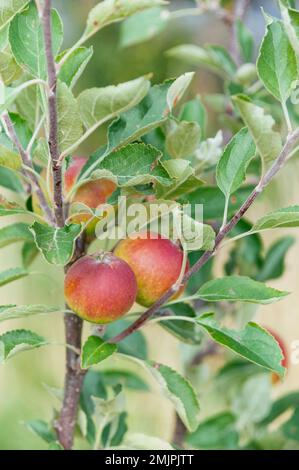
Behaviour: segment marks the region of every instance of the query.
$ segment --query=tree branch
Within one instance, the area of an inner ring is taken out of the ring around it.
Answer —
[[[29,152],[25,151],[18,137],[13,124],[7,112],[4,112],[2,116],[3,121],[5,124],[8,135],[18,151],[21,157],[23,165],[31,169],[33,171],[28,171],[25,169],[23,169],[23,174],[31,181],[37,197],[41,208],[48,220],[52,224],[54,224],[54,218],[45,196],[39,184],[37,176],[34,174],[34,170],[31,158]]]
[[[58,133],[57,100],[56,92],[57,86],[56,66],[52,50],[51,12],[51,0],[44,0],[44,6],[42,16],[44,36],[45,50],[48,74],[48,84],[49,88],[48,95],[49,121],[49,146],[52,164],[52,168],[54,187],[53,195],[54,203],[54,210],[57,227],[63,227],[65,222],[63,202],[62,183],[62,169],[58,162],[59,158]]]
[[[228,233],[232,230],[252,205],[258,196],[270,182],[284,165],[287,159],[289,154],[299,139],[299,128],[287,136],[288,137],[278,157],[253,191],[234,216],[219,232],[216,238],[213,250],[205,252],[201,257],[186,273],[182,281],[182,285],[185,285],[193,274],[197,273],[208,261],[213,256],[214,256],[219,246]],[[116,336],[110,339],[108,343],[118,343],[139,329],[169,300],[179,289],[178,287],[172,286],[169,290],[131,325]]]
[[[58,421],[55,423],[55,427],[59,441],[64,448],[70,450],[73,445],[73,438],[81,389],[85,373],[81,368],[80,361],[82,328],[83,324],[82,320],[75,314],[65,314],[64,320],[65,326],[66,343],[72,347],[66,349],[66,367],[63,404]],[[47,62],[48,80],[49,141],[54,186],[53,191],[55,222],[58,227],[63,227],[65,223],[65,214],[63,198],[62,169],[59,163],[58,125],[57,106],[57,80],[55,60],[52,51],[51,8],[51,0],[44,0],[44,5],[42,13],[42,19],[44,35],[45,50]],[[77,259],[85,253],[86,247],[84,234],[76,241],[76,249],[71,263],[66,267],[66,271]]]

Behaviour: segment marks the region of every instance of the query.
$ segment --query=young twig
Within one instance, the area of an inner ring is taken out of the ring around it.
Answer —
[[[7,133],[11,140],[14,144],[18,151],[21,157],[23,165],[28,168],[28,170],[24,169],[24,174],[29,181],[30,181],[38,199],[39,204],[47,219],[51,224],[54,224],[54,218],[45,196],[41,188],[37,177],[34,172],[32,161],[29,154],[23,147],[18,137],[13,124],[7,112],[2,114],[2,119],[6,127]]]
[[[183,285],[187,283],[191,276],[200,270],[216,252],[218,247],[226,236],[236,225],[252,205],[258,196],[270,182],[284,165],[289,155],[293,148],[299,140],[299,128],[287,136],[288,137],[278,157],[264,176],[234,216],[219,232],[216,238],[213,250],[205,252],[201,257],[187,272],[184,276],[182,282]],[[116,336],[110,339],[108,343],[118,343],[142,327],[153,315],[157,313],[164,304],[178,291],[178,287],[172,286],[162,297],[145,312],[131,325]]]
[[[77,415],[80,393],[85,373],[80,364],[81,338],[83,322],[77,315],[67,313],[64,317],[66,337],[66,343],[72,347],[66,350],[66,368],[63,403],[59,418],[55,425],[59,441],[64,448],[70,450],[73,445],[73,438]],[[51,16],[51,0],[44,0],[44,5],[42,13],[42,18],[48,75],[48,84],[49,88],[48,95],[49,123],[49,144],[51,159],[51,165],[53,176],[53,191],[55,222],[58,227],[63,227],[65,223],[64,205],[63,200],[62,169],[59,163],[57,100],[56,92],[57,84],[56,67],[52,49]],[[86,249],[85,238],[83,234],[77,241],[75,253],[71,264],[84,254]]]
[[[53,191],[54,209],[57,227],[63,227],[65,222],[63,203],[62,182],[62,169],[58,162],[59,158],[58,131],[57,100],[56,92],[57,84],[56,67],[52,49],[51,15],[51,0],[44,0],[44,6],[42,16],[46,57],[48,74],[48,98],[49,120],[49,144],[52,166],[54,193]]]

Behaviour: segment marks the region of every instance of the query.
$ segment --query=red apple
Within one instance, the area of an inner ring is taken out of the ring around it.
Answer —
[[[105,179],[100,179],[85,183],[77,190],[72,199],[71,202],[80,202],[91,208],[95,209],[100,205],[105,203],[110,195],[114,192],[116,186],[112,181]],[[66,196],[73,187],[82,169],[88,160],[84,157],[74,156],[64,175],[64,196]],[[80,214],[71,218],[70,222],[75,223],[88,222],[92,216],[88,214]],[[33,208],[36,213],[41,213],[37,198],[33,194]],[[88,226],[88,232],[93,232],[96,224],[99,219],[94,219]],[[43,170],[42,175],[46,179],[46,170]]]
[[[116,320],[126,314],[131,308],[134,303],[137,292],[137,285],[134,273],[127,263],[110,253],[100,253],[81,258],[71,266],[66,275],[64,289],[66,302],[73,311],[83,319],[93,323],[105,324]]]
[[[150,232],[140,233],[137,238],[128,238],[119,242],[114,251],[115,255],[127,262],[132,269],[136,277],[138,289],[137,294],[137,302],[142,305],[148,307],[155,303],[178,280],[182,268],[183,256],[183,251],[176,243],[158,234]],[[173,297],[176,298],[181,294],[183,288]],[[187,262],[186,270],[189,268]]]

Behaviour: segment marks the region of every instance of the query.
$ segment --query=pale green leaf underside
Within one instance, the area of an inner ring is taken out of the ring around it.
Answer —
[[[267,304],[278,301],[285,297],[289,293],[271,288],[260,282],[254,280],[246,276],[230,276],[222,278],[216,279],[207,282],[198,290],[197,294],[200,299],[213,302],[224,301],[237,301],[261,304]]]
[[[76,83],[84,71],[93,54],[93,48],[79,47],[73,51],[59,69],[58,78],[61,82],[65,83],[68,87],[73,88]],[[64,54],[61,54],[57,59],[58,63],[60,58],[61,60]]]
[[[60,152],[62,152],[73,145],[73,144],[79,140],[83,133],[83,126],[79,116],[79,107],[77,101],[68,87],[65,83],[58,81],[57,94],[58,129],[58,143]]]
[[[201,132],[199,124],[196,122],[181,121],[181,122],[175,125],[173,129],[167,134],[166,141],[166,147],[167,151],[171,157],[176,158],[182,158],[191,156],[195,151],[199,144],[200,136]]]
[[[142,77],[131,81],[114,86],[113,85],[103,88],[93,88],[82,92],[78,98],[79,109],[82,121],[87,129],[91,128],[117,116],[119,114],[136,105],[142,100],[149,90],[150,83],[146,77]]]
[[[24,8],[29,1],[30,0],[2,0],[0,6],[0,29],[4,28],[13,18],[16,14]]]
[[[25,277],[28,276],[29,272],[25,269],[21,267],[15,267],[17,268],[13,268],[0,272],[0,287],[14,281]]]
[[[138,44],[150,39],[163,31],[167,26],[170,15],[168,10],[159,7],[155,7],[135,14],[122,23],[120,37],[120,43],[121,47],[126,47]]]
[[[75,242],[82,230],[82,226],[76,224],[68,225],[62,228],[56,228],[35,222],[30,228],[37,246],[42,253],[47,262],[51,264],[61,265],[64,266],[69,262],[73,254]]]
[[[252,228],[252,231],[260,231],[269,229],[282,228],[290,228],[299,226],[299,206],[295,205],[296,206],[292,206],[285,208],[279,209],[268,214],[264,216],[256,222]]]
[[[195,171],[191,164],[189,160],[179,159],[171,159],[163,162],[163,166],[173,180],[172,184],[168,187],[163,186],[158,184],[156,189],[157,193],[157,197],[162,198],[168,198],[175,199],[179,197],[187,194],[191,192],[196,189],[203,184],[203,181],[195,175]]]
[[[6,200],[1,194],[0,197],[0,217],[3,216],[13,215],[24,214],[31,215],[32,213],[18,204],[17,203]]]
[[[5,333],[0,336],[0,364],[6,360],[17,353],[22,351],[37,348],[46,345],[47,341],[41,336],[29,330],[19,330],[15,330],[9,331]]]
[[[87,20],[87,24],[85,34],[87,35],[93,33],[106,26],[112,23],[121,21],[132,15],[145,9],[166,4],[164,0],[104,0],[96,5],[90,12]]]
[[[221,326],[214,318],[214,314],[205,314],[197,319],[198,324],[204,328],[216,342],[230,349],[239,355],[256,364],[276,372],[283,377],[285,370],[281,365],[283,357],[281,350],[276,340],[264,329],[252,322],[247,324],[244,330],[238,331],[229,329]]]
[[[25,241],[32,242],[33,238],[31,233],[29,229],[29,225],[24,223],[16,223],[4,227],[0,229],[0,248],[4,247],[13,243],[20,241]]]
[[[22,164],[22,160],[20,156],[14,149],[10,141],[6,135],[2,131],[0,134],[0,166],[3,166],[12,170],[18,170],[21,168]]]
[[[200,409],[198,399],[192,385],[182,376],[168,366],[149,361],[146,364],[150,371],[161,387],[163,393],[174,405],[178,414],[188,429],[188,430],[192,431],[198,426],[198,418]]]
[[[25,318],[31,316],[42,314],[45,314],[59,312],[62,310],[60,307],[45,305],[36,304],[36,305],[2,306],[0,306],[0,322],[3,321],[21,318]]]
[[[280,133],[273,130],[275,122],[272,116],[265,114],[264,109],[254,104],[240,95],[233,98],[233,99],[237,106],[245,123],[248,127],[256,144],[257,150],[263,162],[263,171],[264,173],[278,156],[282,147],[282,141]]]
[[[100,337],[96,336],[90,336],[86,341],[83,347],[82,356],[82,367],[85,369],[93,365],[97,364],[101,362],[110,356],[117,351],[117,346],[114,344],[105,343]]]

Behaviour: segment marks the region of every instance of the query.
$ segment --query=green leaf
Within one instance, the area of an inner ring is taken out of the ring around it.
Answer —
[[[0,364],[12,356],[19,352],[36,348],[46,345],[47,341],[42,337],[35,333],[29,330],[20,329],[16,330],[9,331],[5,333],[0,336]]]
[[[105,343],[100,337],[96,336],[89,336],[89,337],[84,344],[82,354],[82,367],[85,369],[93,365],[97,364],[101,362],[110,356],[117,351],[117,346],[114,344]]]
[[[293,48],[298,56],[299,50],[299,11],[292,8],[288,8],[290,4],[284,0],[280,0],[279,3],[282,19],[284,24],[285,30],[293,47]]]
[[[124,113],[110,125],[108,132],[108,143],[107,152],[110,152],[135,140],[139,139],[142,135],[146,134],[162,124],[167,119],[168,115],[167,94],[171,86],[174,82],[168,79],[165,83],[151,87],[148,93],[140,103],[136,106]]]
[[[168,134],[166,140],[166,147],[167,151],[171,157],[176,158],[182,158],[190,156],[193,154],[198,146],[200,138],[200,127],[197,122],[182,121],[174,125]]]
[[[299,407],[299,392],[291,392],[286,395],[279,398],[273,403],[271,409],[269,413],[260,423],[262,425],[267,425],[275,420],[289,409],[293,409]]]
[[[40,420],[33,420],[29,421],[26,421],[25,426],[31,431],[41,438],[41,439],[50,444],[51,443],[56,440],[56,435],[49,425],[49,424],[44,421]]]
[[[82,230],[82,226],[78,224],[67,225],[62,228],[53,227],[36,222],[29,228],[33,236],[36,244],[39,249],[48,263],[65,266],[70,260],[74,252],[75,242]]]
[[[35,129],[35,119],[37,102],[39,98],[39,90],[38,86],[34,85],[35,86],[30,86],[22,90],[22,92],[16,97],[15,102],[18,111],[23,118],[24,118],[31,129]]]
[[[26,269],[19,267],[15,267],[17,268],[13,268],[0,272],[0,287],[1,287],[11,282],[25,277],[29,275],[29,273]],[[1,320],[1,315],[0,317],[0,322]]]
[[[202,65],[224,78],[232,78],[236,71],[236,65],[231,57],[224,47],[217,45],[210,45],[205,48],[190,44],[183,44],[175,47],[167,51],[168,56],[188,63],[191,65]]]
[[[234,136],[226,147],[218,163],[216,176],[217,180],[217,184],[227,199],[232,194],[240,187],[244,180],[246,175],[246,170],[250,161],[255,156],[256,148],[251,136],[247,128],[243,128]]]
[[[233,77],[237,70],[237,67],[233,59],[225,47],[218,45],[208,45],[206,48],[215,64],[220,68],[226,73],[228,77]]]
[[[202,340],[202,333],[199,328],[195,321],[192,323],[188,321],[178,320],[163,320],[158,324],[176,337],[182,342],[195,345],[201,344]],[[196,319],[196,314],[192,307],[186,303],[181,302],[176,304],[170,305],[163,309],[166,313],[172,316],[182,316],[188,319]]]
[[[143,360],[147,359],[148,355],[147,344],[145,337],[141,331],[136,331],[118,344],[118,352],[129,356],[133,356]],[[122,331],[129,326],[130,322],[127,320],[119,320],[119,321],[111,323],[106,326],[106,330],[103,339],[107,340],[117,335]]]
[[[43,30],[40,18],[36,7],[35,2],[30,2],[29,7],[25,10],[17,15],[15,17],[11,23],[9,33],[9,38],[12,51],[16,61],[28,71],[32,75],[42,79],[46,79],[47,75],[46,59],[45,54]],[[53,9],[51,18],[52,22],[52,34],[53,42],[52,46],[53,54],[57,54],[61,46],[63,38],[63,26],[57,11]]]
[[[299,227],[299,206],[295,206],[291,206],[286,208],[279,209],[268,214],[264,216],[256,222],[252,228],[252,231],[260,231],[270,229],[280,228]]]
[[[269,249],[266,254],[263,264],[256,277],[257,281],[266,281],[266,280],[279,278],[283,274],[285,266],[285,257],[289,250],[291,246],[295,243],[295,238],[287,236],[282,238],[273,244]]]
[[[226,301],[237,301],[261,304],[269,304],[280,300],[286,296],[289,292],[280,291],[269,287],[262,283],[245,276],[229,276],[212,280],[203,285],[198,291],[197,294],[200,299],[211,302]]]
[[[196,98],[192,100],[185,103],[180,113],[180,121],[197,122],[200,127],[201,131],[201,138],[204,139],[206,134],[207,112],[205,107],[201,101],[200,96],[196,96]]]
[[[282,429],[283,433],[286,438],[291,439],[297,441],[299,441],[299,407],[297,407],[289,420],[283,424]]]
[[[109,370],[105,369],[104,371],[98,372],[100,374],[103,385],[104,384],[111,387],[114,387],[120,384],[127,388],[134,390],[144,391],[148,391],[149,389],[148,385],[135,373],[131,371],[113,369]]]
[[[39,253],[39,251],[35,243],[33,242],[26,242],[23,244],[21,256],[22,254],[23,267],[28,268],[34,260]]]
[[[259,154],[262,160],[263,168],[263,173],[265,173],[268,168],[279,155],[282,147],[282,141],[280,133],[273,130],[275,122],[272,116],[265,114],[264,109],[254,104],[246,97],[241,95],[238,95],[232,98],[234,102],[237,106],[245,123],[248,127],[251,133]]]
[[[297,80],[298,74],[297,58],[294,50],[284,29],[283,24],[279,21],[274,21],[267,25],[267,31],[262,43],[257,63],[257,68],[259,76],[264,85],[267,89],[276,99],[285,103],[291,93],[293,83]]]
[[[20,170],[22,166],[22,160],[20,155],[15,151],[13,146],[11,142],[7,136],[2,131],[0,134],[0,166],[1,166],[14,170]]]
[[[190,383],[182,376],[168,366],[149,361],[147,361],[146,364],[150,371],[161,387],[163,393],[174,405],[178,414],[184,423],[188,430],[192,431],[198,426],[199,404],[196,394]]]
[[[60,153],[72,146],[83,134],[83,126],[79,116],[79,106],[71,91],[65,83],[58,82],[57,91],[57,102],[58,124],[58,141]]]
[[[178,77],[171,85],[168,91],[167,96],[167,102],[170,113],[176,105],[181,99],[184,95],[191,83],[194,77],[195,73],[193,72],[188,72]]]
[[[16,224],[9,225],[0,229],[0,248],[4,247],[10,244],[20,241],[33,241],[32,235],[29,229],[29,225],[24,223],[14,223]]]
[[[36,140],[36,144],[33,153],[33,159],[42,163],[44,165],[42,166],[47,166],[49,161],[50,152],[48,142],[46,138],[45,137],[41,137]],[[61,132],[60,136],[61,139],[65,139],[62,133]],[[63,116],[64,123],[67,127],[67,124],[65,119]],[[80,126],[80,124],[78,124],[78,129]],[[80,120],[77,122],[80,123]],[[71,134],[68,135],[71,136]]]
[[[120,31],[120,47],[127,47],[147,41],[162,32],[166,27],[170,17],[168,10],[159,7],[156,7],[137,13],[130,17],[122,23]]]
[[[22,70],[16,62],[13,56],[9,47],[8,47],[0,52],[0,78],[5,85],[11,85],[12,83],[20,78],[23,72]]]
[[[82,120],[87,129],[98,127],[107,121],[114,118],[119,114],[124,112],[138,104],[145,96],[149,90],[150,82],[145,76],[131,81],[114,86],[110,86],[103,88],[93,88],[82,92],[78,98],[79,109]]]
[[[60,450],[64,450],[63,446],[57,441],[52,441],[49,445],[48,450],[56,451]]]
[[[12,170],[0,166],[0,186],[4,187],[8,189],[17,193],[21,193],[23,192],[23,188],[19,178]]]
[[[32,214],[31,212],[17,204],[17,203],[6,200],[1,194],[0,197],[0,217],[3,216],[13,215],[24,214]]]
[[[213,314],[205,314],[198,318],[198,322],[209,334],[216,342],[226,347],[239,355],[252,362],[265,368],[278,373],[282,377],[286,369],[280,364],[283,359],[283,355],[279,345],[272,335],[255,323],[249,322],[244,329],[240,331],[233,330],[223,327],[216,322]]]
[[[127,423],[127,419],[128,415],[127,412],[122,412],[113,420],[106,425],[103,430],[101,438],[104,448],[108,446],[117,446],[121,444],[126,433],[128,429]]]
[[[43,314],[53,313],[58,312],[62,310],[60,307],[56,306],[57,307],[46,305],[42,305],[38,304],[36,305],[23,305],[15,306],[17,305],[7,306],[0,306],[0,322],[8,320],[23,318],[28,318],[26,317],[33,316]]]
[[[112,23],[118,22],[140,11],[153,7],[163,5],[167,2],[163,0],[104,0],[96,5],[90,12],[88,17],[86,29],[84,34],[89,35],[93,34],[104,27]]]
[[[73,88],[76,83],[84,71],[93,54],[93,48],[92,46],[88,48],[82,47],[76,48],[67,58],[65,62],[61,66],[59,70],[58,77],[59,80],[64,83],[70,88]],[[67,51],[63,52],[65,53],[60,54],[56,60],[59,62]]]
[[[167,172],[160,162],[161,154],[157,149],[149,145],[135,143],[128,145],[108,155],[97,165],[92,174],[92,179],[106,178],[111,180],[121,187],[126,187],[157,182],[164,185],[171,185],[171,180]]]
[[[240,19],[238,19],[236,23],[236,29],[240,52],[244,62],[250,62],[253,60],[254,44],[254,39],[252,33]]]
[[[10,21],[14,18],[14,16],[24,8],[29,1],[30,0],[7,0],[9,1],[5,1],[1,2],[0,9],[0,28],[1,30],[6,26],[8,25]]]
[[[190,161],[181,159],[177,159],[173,160],[168,160],[162,163],[167,172],[173,180],[172,184],[166,187],[163,185],[157,185],[157,197],[162,198],[175,199],[181,196],[185,196],[203,184],[203,181],[195,175],[195,169],[191,165]]]
[[[233,398],[232,403],[232,408],[235,415],[238,416],[238,427],[242,429],[254,425],[267,415],[271,407],[271,394],[272,390],[271,377],[268,373],[260,373],[250,377],[246,377],[245,382],[239,384],[238,391]]]
[[[196,430],[191,434],[187,435],[186,441],[192,448],[203,449],[236,449],[238,446],[239,437],[236,428],[236,419],[232,413],[224,412],[213,416],[200,423]]]
[[[206,221],[220,219],[223,217],[225,198],[219,188],[211,186],[204,186],[189,194],[188,193],[187,199],[190,204],[203,204],[203,220]],[[228,210],[228,215],[229,217],[233,216],[236,211],[242,205],[253,190],[253,186],[244,186],[237,191],[230,199],[230,204]]]

